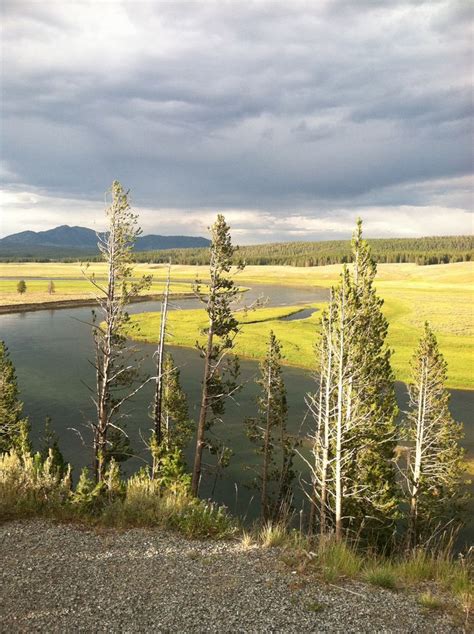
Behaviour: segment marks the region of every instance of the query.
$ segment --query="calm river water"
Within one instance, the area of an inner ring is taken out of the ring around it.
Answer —
[[[90,449],[84,446],[76,430],[88,438],[87,420],[93,416],[93,408],[85,383],[94,384],[93,370],[88,360],[93,358],[90,326],[81,322],[90,320],[91,308],[71,308],[4,315],[0,315],[0,338],[6,342],[16,369],[25,413],[31,421],[33,439],[37,442],[41,434],[45,417],[50,415],[54,429],[58,434],[65,458],[74,465],[76,477],[80,468],[90,462]],[[254,415],[257,390],[255,379],[258,373],[258,365],[255,361],[241,360],[241,376],[244,386],[237,399],[237,403],[229,402],[224,422],[215,430],[236,452],[222,478],[217,481],[214,497],[235,512],[253,517],[257,507],[249,484],[255,459],[252,445],[246,439],[243,422],[246,417]],[[294,433],[305,427],[305,413],[304,395],[314,389],[314,381],[309,371],[293,368],[285,368],[284,373],[288,394],[290,428]],[[137,458],[127,462],[127,470],[136,468],[146,456],[140,433],[146,438],[149,434],[148,406],[151,401],[153,389],[151,383],[138,394],[130,408],[127,427]],[[256,285],[244,295],[246,304],[261,295],[269,297],[269,305],[275,306],[301,304],[318,301],[327,297],[327,290],[307,287],[301,288]],[[182,384],[188,395],[191,416],[197,420],[202,366],[202,361],[195,350],[169,346],[176,363],[180,368]],[[470,455],[474,457],[474,392],[463,390],[452,390],[451,411],[456,419],[464,422],[466,437],[464,443]],[[130,306],[130,313],[159,310],[159,302],[147,302]],[[147,358],[144,365],[144,372],[153,373],[151,358],[155,346],[141,345]],[[406,405],[406,392],[403,384],[397,384],[397,392],[401,408]],[[181,300],[174,304],[174,308],[191,308],[197,305],[196,300]],[[202,493],[209,496],[214,483],[209,476],[203,484]]]

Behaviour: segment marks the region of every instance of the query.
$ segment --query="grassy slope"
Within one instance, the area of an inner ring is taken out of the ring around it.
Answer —
[[[377,287],[385,302],[385,313],[390,322],[389,343],[395,350],[393,364],[398,379],[407,380],[409,371],[409,361],[425,319],[429,319],[438,336],[441,348],[449,364],[449,386],[474,389],[474,304],[473,263],[452,264],[419,267],[413,264],[380,264],[378,268]],[[13,263],[0,265],[0,277],[10,277],[9,281],[0,281],[0,303],[48,301],[82,296],[89,292],[86,281],[70,279],[81,277],[78,263]],[[310,368],[314,367],[313,346],[317,338],[319,317],[317,313],[308,319],[289,322],[276,321],[280,317],[296,309],[286,307],[282,309],[264,309],[248,316],[248,320],[259,322],[244,325],[238,346],[239,353],[252,358],[260,358],[263,354],[266,336],[271,328],[281,338],[287,363]],[[250,266],[236,277],[240,285],[255,283],[295,286],[329,286],[337,281],[340,264],[324,267],[304,268],[269,266]],[[172,315],[173,343],[185,346],[193,346],[206,321],[203,311],[181,311]],[[197,276],[206,277],[206,267],[188,266],[174,266],[173,271],[173,292],[190,290],[187,281]],[[158,315],[144,314],[133,318],[141,325],[140,340],[155,341],[158,330]],[[153,292],[160,292],[166,273],[166,265],[144,265],[136,265],[136,274],[152,273],[155,279]],[[27,281],[28,291],[21,297],[16,292],[16,282],[22,278]],[[56,293],[53,297],[46,294],[47,282],[50,278],[55,280]],[[99,276],[105,274],[105,265],[94,264],[90,267]],[[28,277],[45,277],[40,281],[28,280]]]

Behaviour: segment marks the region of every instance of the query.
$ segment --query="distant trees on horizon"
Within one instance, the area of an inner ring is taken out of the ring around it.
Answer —
[[[371,249],[373,260],[378,263],[415,263],[421,265],[441,264],[454,262],[471,261],[474,257],[474,236],[436,236],[434,237],[378,239],[366,240]],[[241,260],[248,265],[287,265],[299,267],[321,266],[351,262],[351,241],[345,240],[306,242],[287,242],[240,246],[234,257],[234,264]],[[167,262],[171,258],[174,264],[203,265],[209,264],[209,248],[198,249],[178,249],[162,251],[154,251],[135,253],[135,261],[140,262],[158,263]]]
[[[437,236],[417,238],[401,238],[371,239],[367,240],[372,252],[373,260],[378,263],[414,263],[421,265],[443,264],[474,260],[474,236],[462,235],[458,236]],[[350,240],[333,240],[335,241],[285,242],[239,246],[232,260],[234,264],[241,260],[248,265],[286,265],[300,267],[320,266],[352,262]],[[171,259],[174,264],[193,265],[209,265],[209,247],[134,252],[134,261],[141,263],[167,263]],[[55,261],[68,262],[83,261],[84,257],[68,256],[66,250],[61,256],[49,257],[45,254],[25,257],[0,256],[0,261],[33,261],[44,262]],[[101,255],[86,257],[91,261],[101,261]]]

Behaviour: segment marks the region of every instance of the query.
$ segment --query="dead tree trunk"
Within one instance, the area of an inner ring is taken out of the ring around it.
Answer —
[[[321,381],[325,380],[324,401],[323,428],[322,460],[321,469],[320,517],[320,534],[323,535],[327,532],[327,482],[329,463],[330,414],[331,400],[332,364],[332,313],[333,307],[331,302],[330,307],[327,328],[328,326],[327,340],[328,340],[325,379],[321,376]],[[322,396],[323,390],[321,385],[321,394]]]
[[[156,372],[154,411],[154,429],[157,446],[160,446],[163,439],[162,425],[163,391],[164,378],[163,373],[167,318],[170,285],[171,265],[169,265],[167,279],[164,291],[161,312],[160,333],[157,351]]]
[[[415,458],[413,468],[413,475],[410,490],[410,507],[407,537],[407,544],[408,548],[416,546],[417,524],[418,498],[420,477],[421,477],[422,452],[425,441],[424,436],[425,429],[424,429],[426,401],[427,371],[425,361],[422,365],[421,379],[418,390],[419,395],[418,412],[416,423]]]
[[[340,312],[340,319],[338,373],[338,387],[336,434],[335,463],[335,535],[337,540],[341,540],[343,535],[342,518],[342,499],[343,495],[342,484],[342,464],[343,416],[343,390],[344,384],[343,380],[344,376],[344,329],[345,331],[344,314],[344,287],[342,287],[342,302]]]

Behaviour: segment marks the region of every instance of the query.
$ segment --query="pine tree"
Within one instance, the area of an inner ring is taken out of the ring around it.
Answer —
[[[318,351],[320,376],[318,390],[308,401],[316,423],[312,439],[313,448],[311,497],[313,504],[311,519],[312,528],[318,515],[320,532],[325,533],[333,527],[338,539],[349,529],[366,532],[376,530],[379,535],[393,527],[398,503],[394,461],[396,405],[393,374],[390,365],[390,352],[386,347],[387,322],[381,311],[382,301],[377,297],[373,283],[377,271],[368,247],[362,239],[361,222],[359,222],[352,242],[354,265],[352,272],[344,265],[339,285],[332,289],[328,309],[323,313],[321,321],[321,335]]]
[[[162,435],[160,444],[154,429],[151,440],[150,447],[153,459],[152,473],[154,477],[160,476],[165,458],[172,454],[179,454],[184,465],[183,453],[192,436],[194,429],[194,422],[190,419],[186,394],[181,386],[179,369],[175,365],[172,355],[168,353],[164,357],[162,389],[161,422]]]
[[[396,443],[396,418],[398,411],[394,386],[394,376],[391,366],[391,351],[385,344],[389,325],[382,312],[383,300],[377,296],[374,284],[377,268],[366,241],[362,239],[362,222],[359,218],[352,243],[353,264],[353,283],[354,321],[348,361],[352,366],[354,373],[347,398],[351,417],[359,422],[354,440],[358,447],[349,477],[358,483],[359,493],[350,499],[347,510],[356,529],[364,528],[364,532],[375,531],[372,537],[386,536],[389,530],[393,530],[399,501],[399,493],[396,481],[396,469],[394,458]]]
[[[462,424],[455,422],[449,411],[449,393],[445,386],[447,375],[447,365],[439,349],[436,338],[428,323],[425,323],[424,331],[412,361],[412,375],[409,387],[409,410],[404,422],[404,437],[410,444],[407,456],[407,467],[405,475],[405,492],[407,497],[408,515],[407,544],[409,548],[414,547],[423,539],[431,535],[434,529],[443,528],[458,519],[465,499],[463,494],[464,450],[458,445],[463,436]]]
[[[222,418],[225,408],[226,398],[238,389],[237,380],[239,369],[237,357],[228,357],[234,346],[234,340],[238,330],[238,322],[232,311],[232,302],[240,292],[230,276],[235,249],[232,245],[229,227],[224,218],[220,213],[211,229],[210,263],[209,268],[210,282],[208,288],[203,291],[200,280],[195,283],[195,292],[204,304],[208,315],[207,342],[205,346],[197,345],[204,360],[204,373],[202,387],[200,414],[198,424],[192,483],[192,493],[197,496],[202,475],[202,458],[204,449],[208,448],[212,453],[222,456],[228,456],[221,443],[211,438],[209,433],[215,421]]]
[[[167,450],[178,449],[182,451],[185,449],[193,433],[194,429],[193,421],[189,417],[189,412],[186,394],[181,386],[179,369],[175,366],[173,358],[171,354],[166,354],[164,365],[164,378],[163,403],[164,443]]]
[[[43,434],[41,440],[40,455],[43,462],[49,457],[52,463],[52,469],[57,473],[60,478],[64,477],[68,471],[69,467],[68,463],[65,461],[59,446],[59,440],[57,435],[51,425],[51,419],[48,415],[45,420],[45,424]]]
[[[13,449],[19,449],[21,445],[25,445],[25,440],[24,435],[28,436],[28,432],[29,426],[27,421],[22,415],[23,405],[19,399],[19,393],[15,369],[9,355],[8,350],[4,342],[0,340],[0,453],[6,453]]]
[[[94,286],[102,323],[98,323],[94,314],[93,333],[96,357],[94,365],[96,372],[95,402],[97,418],[92,424],[94,439],[94,473],[96,482],[104,481],[107,464],[108,451],[111,447],[109,435],[112,429],[122,433],[119,423],[121,418],[120,409],[145,383],[132,388],[139,378],[138,369],[139,361],[136,356],[136,349],[128,345],[123,331],[130,323],[126,308],[132,298],[151,283],[151,278],[146,276],[137,281],[132,280],[132,248],[141,231],[137,225],[137,217],[131,210],[127,193],[118,181],[114,181],[111,190],[112,201],[106,212],[108,221],[108,232],[98,235],[98,247],[107,267],[107,280],[105,284],[97,280],[93,274],[89,275],[84,271],[85,275]]]
[[[121,464],[125,462],[133,456],[133,448],[125,425],[121,425],[120,429],[113,427],[110,428],[107,437],[107,442],[105,456],[105,463],[107,469],[112,460],[120,468]]]
[[[257,445],[257,453],[262,456],[262,463],[261,470],[254,483],[260,491],[261,511],[262,520],[280,521],[287,517],[291,502],[292,492],[291,487],[294,474],[292,467],[294,455],[294,442],[287,432],[287,404],[286,391],[282,375],[281,364],[282,357],[280,345],[272,330],[269,337],[267,356],[260,365],[260,377],[256,380],[261,389],[261,394],[257,401],[259,413],[259,417],[246,420],[247,434],[250,440]]]

